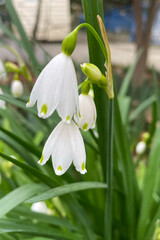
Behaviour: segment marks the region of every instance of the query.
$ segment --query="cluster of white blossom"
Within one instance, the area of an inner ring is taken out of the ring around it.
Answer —
[[[78,90],[76,72],[71,57],[72,52],[68,46],[68,40],[62,46],[62,52],[52,59],[41,72],[34,86],[30,95],[29,101],[26,106],[31,108],[37,101],[38,116],[42,118],[47,118],[51,116],[56,109],[62,121],[55,127],[45,144],[39,164],[44,165],[52,155],[52,162],[54,170],[57,175],[61,175],[65,173],[73,161],[76,170],[82,174],[86,174],[86,153],[83,139],[79,130],[79,127],[85,131],[95,127],[96,117],[96,108],[93,100],[87,93],[78,96]],[[74,47],[75,43],[73,43]]]

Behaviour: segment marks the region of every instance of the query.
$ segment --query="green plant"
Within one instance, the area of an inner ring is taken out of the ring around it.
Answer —
[[[7,110],[0,110],[0,171],[1,175],[0,202],[0,238],[10,240],[20,239],[29,240],[68,239],[81,239],[134,240],[149,240],[153,236],[156,222],[160,217],[159,197],[160,171],[159,149],[160,143],[159,137],[160,129],[157,123],[160,119],[159,112],[159,93],[157,85],[157,75],[153,68],[155,89],[152,96],[141,103],[139,107],[131,111],[132,100],[128,93],[129,84],[140,53],[138,53],[135,63],[130,67],[118,94],[116,92],[116,79],[114,79],[114,90],[115,95],[113,108],[113,100],[109,100],[104,90],[94,85],[95,100],[97,111],[97,122],[96,131],[91,130],[83,134],[87,155],[87,165],[88,173],[83,176],[78,173],[71,167],[65,175],[59,177],[54,174],[50,161],[42,167],[37,164],[45,142],[50,133],[60,120],[55,112],[50,118],[44,120],[37,117],[36,108],[28,109],[25,105],[28,94],[27,89],[25,97],[17,99],[13,98],[10,94],[0,95],[0,99],[7,101]],[[138,168],[134,163],[133,144],[130,135],[130,130],[134,122],[149,106],[152,106],[152,121],[148,129],[150,136],[148,144],[147,154],[139,156]],[[6,7],[21,36],[20,41],[8,30],[2,25],[2,29],[25,49],[29,56],[32,70],[36,76],[41,68],[35,57],[31,44],[27,38],[10,0],[6,0]],[[101,35],[97,20],[97,15],[103,16],[103,0],[88,0],[82,2],[86,20],[97,32],[100,37]],[[98,43],[91,32],[87,32],[90,62],[94,64],[105,74],[104,64],[105,60]],[[44,201],[50,211],[50,215],[31,211],[31,204],[40,201]],[[139,176],[141,163],[144,157],[146,162],[143,166],[144,177],[141,186]],[[112,148],[112,135],[113,137],[113,151]],[[112,163],[113,165],[113,177],[112,174]]]

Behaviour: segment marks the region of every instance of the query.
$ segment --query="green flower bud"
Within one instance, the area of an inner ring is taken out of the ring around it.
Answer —
[[[89,78],[87,79],[89,79],[95,83],[99,85],[105,85],[107,84],[106,77],[104,76],[96,65],[89,63],[84,63],[80,65],[83,73]]]
[[[73,52],[75,48],[77,41],[77,39],[78,29],[76,29],[74,30],[66,36],[62,43],[62,52],[68,56],[72,56],[71,55]]]
[[[10,62],[6,62],[5,65],[6,71],[9,72],[19,73],[20,72],[20,68],[15,64]]]
[[[80,65],[81,67],[82,72],[90,79],[95,81],[99,81],[101,78],[102,73],[101,72],[98,67],[93,64],[89,63],[84,63]]]

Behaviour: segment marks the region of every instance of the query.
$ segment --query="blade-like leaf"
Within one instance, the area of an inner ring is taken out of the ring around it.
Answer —
[[[38,73],[38,69],[40,66],[34,54],[33,48],[25,32],[23,27],[15,10],[11,1],[10,0],[6,0],[6,7],[10,16],[20,35],[22,42],[24,48],[29,57],[29,59],[32,64],[33,69],[35,73]]]
[[[28,199],[32,196],[36,194],[45,190],[46,190],[46,186],[41,184],[37,184],[31,183],[33,184],[28,184],[18,188],[7,194],[7,195],[0,199],[0,207],[1,205],[0,212],[0,217],[4,216],[7,213],[15,207],[19,205],[19,204],[23,202],[27,199]]]
[[[16,159],[6,155],[2,153],[0,153],[0,156],[9,161],[20,167],[25,171],[32,174],[40,180],[46,184],[51,187],[55,186],[55,183],[59,185],[61,183],[60,178],[58,181],[58,178],[54,177],[56,178],[51,178],[45,174],[36,169],[31,166],[27,165],[27,164],[20,161]]]
[[[32,153],[39,158],[40,158],[41,154],[41,150],[40,152],[35,146],[34,148],[33,144],[31,144],[25,141],[17,136],[11,132],[9,132],[9,131],[5,129],[0,126],[0,131],[4,132],[5,134],[13,139],[21,145],[27,150],[31,153]]]
[[[82,238],[80,234],[78,233],[74,233],[67,231],[60,230],[56,228],[50,227],[50,226],[46,224],[34,223],[30,221],[23,220],[7,219],[0,219],[0,234],[3,233],[13,233],[11,232],[20,233],[27,233],[28,235],[37,236],[51,237],[57,239],[61,239],[78,240],[82,240]]]
[[[152,96],[146,100],[141,103],[134,111],[130,114],[129,119],[131,121],[135,120],[139,114],[151,105],[155,100],[155,96],[154,95]]]
[[[55,188],[47,191],[32,198],[26,201],[30,203],[37,202],[53,198],[54,197],[55,197],[70,193],[82,190],[98,188],[103,188],[105,189],[107,187],[105,183],[95,182],[79,182],[77,183],[67,184],[60,187]]]

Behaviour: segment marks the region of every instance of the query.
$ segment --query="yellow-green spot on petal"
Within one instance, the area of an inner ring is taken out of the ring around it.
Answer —
[[[79,117],[81,120],[81,115],[79,111]]]
[[[42,155],[39,161],[39,163],[42,163],[43,161],[43,155]]]
[[[70,116],[68,115],[66,119],[66,121],[69,121],[70,120]]]
[[[89,123],[85,123],[83,126],[83,130],[87,130],[88,124]]]
[[[62,167],[60,166],[59,165],[57,170],[59,171],[62,171]]]
[[[41,113],[42,113],[46,114],[48,109],[47,105],[45,104],[44,103],[41,109]]]
[[[85,163],[83,162],[81,167],[84,172],[85,169]]]
[[[26,103],[29,104],[30,104],[30,100]]]

